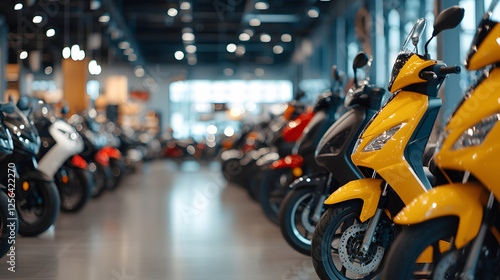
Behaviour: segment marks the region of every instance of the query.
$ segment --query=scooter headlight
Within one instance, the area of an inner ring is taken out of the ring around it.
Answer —
[[[363,150],[363,152],[367,152],[376,151],[382,149],[385,144],[392,138],[394,134],[402,128],[406,123],[402,123],[400,124],[395,126],[385,131],[381,134],[373,139],[367,144]]]
[[[451,150],[458,150],[474,146],[478,146],[482,144],[488,134],[500,119],[500,113],[496,113],[482,119],[480,122],[465,130],[455,142]]]
[[[357,140],[354,147],[352,154],[355,154],[358,150],[363,140],[364,139],[361,138],[357,139]]]

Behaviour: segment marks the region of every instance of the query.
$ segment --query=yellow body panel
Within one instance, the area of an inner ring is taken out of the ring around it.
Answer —
[[[381,194],[381,185],[384,180],[378,179],[365,179],[355,180],[348,183],[338,189],[328,197],[324,203],[327,204],[334,204],[346,201],[355,199],[359,199],[363,200],[363,205],[360,217],[360,221],[364,222],[370,218],[375,214]]]
[[[419,74],[423,69],[436,64],[438,62],[431,60],[425,60],[421,59],[418,55],[414,54],[410,58],[405,64],[395,79],[390,91],[394,93],[395,92],[407,86],[420,83],[426,82],[426,80],[420,78]]]
[[[363,140],[358,150],[351,157],[355,165],[366,167],[376,170],[382,177],[397,193],[401,198],[405,204],[409,203],[417,196],[426,191],[426,188],[420,180],[414,173],[404,156],[404,151],[407,144],[422,118],[425,114],[428,107],[428,96],[417,93],[402,91],[396,95],[392,101],[387,104],[366,130],[362,136]],[[373,139],[385,131],[401,123],[406,123],[385,145],[381,150],[370,152],[363,152],[364,147]]]
[[[483,213],[483,207],[486,202],[487,194],[482,184],[469,182],[465,184],[458,183],[440,186],[432,189],[427,193],[421,195],[404,208],[401,212],[397,214],[393,220],[396,224],[409,225],[416,224],[436,218],[447,216],[458,216],[459,222],[455,243],[456,247],[459,249],[474,238],[477,234],[479,230]]]
[[[500,156],[500,125],[496,125],[491,130],[481,145],[457,150],[452,150],[453,145],[460,135],[470,127],[478,123],[484,118],[500,111],[500,68],[495,68],[490,74],[488,78],[478,85],[471,97],[464,102],[445,129],[449,132],[447,139],[443,143],[435,158],[437,166],[443,169],[457,170],[462,171],[468,171],[481,181],[489,190],[494,192],[496,199],[500,201],[500,184],[498,178],[498,160]]]
[[[479,47],[476,52],[471,58],[468,62],[467,66],[468,70],[477,70],[484,67],[495,63],[500,61],[500,45],[499,41],[500,35],[500,26],[498,23],[488,34]]]

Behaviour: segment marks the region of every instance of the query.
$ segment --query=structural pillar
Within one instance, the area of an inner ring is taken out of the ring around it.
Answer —
[[[69,105],[71,114],[80,112],[88,108],[88,103],[89,101],[86,92],[86,84],[87,64],[86,60],[76,61],[71,60],[73,59],[63,59],[62,64],[64,80],[64,94],[65,98]]]

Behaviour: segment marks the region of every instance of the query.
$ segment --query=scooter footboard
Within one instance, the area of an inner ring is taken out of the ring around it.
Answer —
[[[362,209],[360,217],[361,222],[364,222],[370,218],[375,214],[382,193],[381,186],[382,182],[383,184],[383,179],[374,179],[370,178],[366,179],[355,180],[348,183],[341,187],[331,194],[325,202],[325,204],[335,204],[346,201],[357,199],[361,199],[363,203]]]
[[[405,207],[394,219],[394,223],[405,225],[411,225],[420,223],[440,217],[449,216],[457,216],[459,219],[457,234],[455,240],[456,247],[460,249],[477,235],[480,227],[483,215],[483,210],[488,194],[480,183],[470,182],[465,184],[457,183],[444,185],[434,188],[427,193],[422,194]]]

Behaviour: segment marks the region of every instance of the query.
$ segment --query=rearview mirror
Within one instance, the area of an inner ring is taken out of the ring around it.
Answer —
[[[27,110],[30,108],[30,101],[29,97],[25,96],[19,99],[17,103],[17,107],[22,111]]]
[[[332,68],[332,77],[335,78],[333,79],[337,81],[340,79],[339,75],[340,77],[338,69],[336,65],[333,65]]]
[[[15,109],[14,104],[10,102],[8,103],[6,103],[0,104],[0,111],[1,111],[8,114],[14,113]]]
[[[63,115],[67,115],[70,111],[70,110],[69,106],[63,106],[61,110],[61,114]]]
[[[432,34],[433,37],[437,35],[441,32],[448,29],[452,29],[456,27],[462,20],[464,16],[464,8],[457,6],[453,6],[441,12],[436,18],[433,26],[434,30]]]
[[[366,65],[369,61],[369,57],[365,53],[361,51],[356,56],[353,61],[353,69],[358,69]]]

